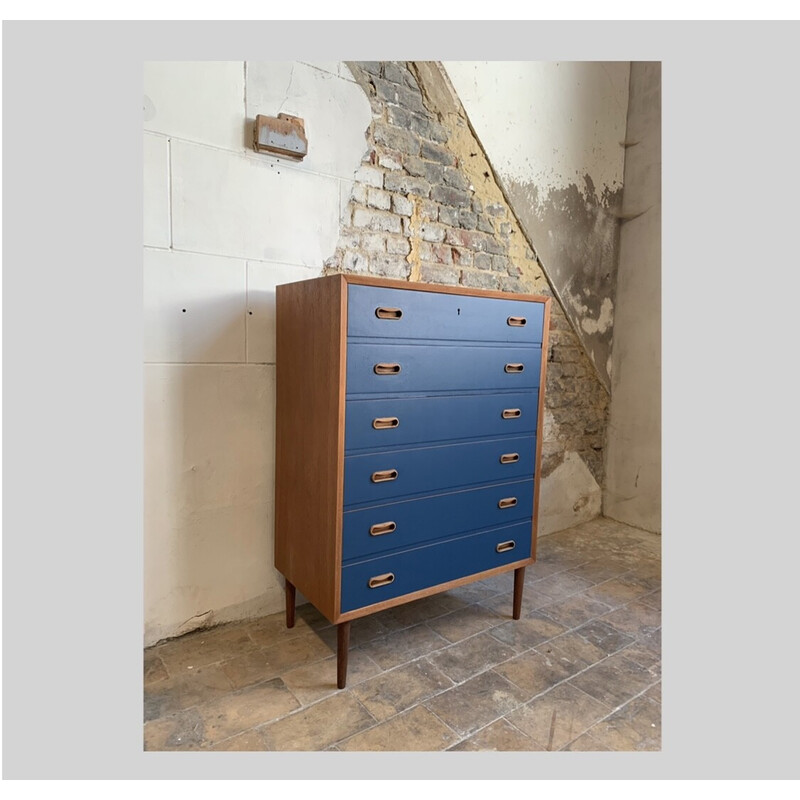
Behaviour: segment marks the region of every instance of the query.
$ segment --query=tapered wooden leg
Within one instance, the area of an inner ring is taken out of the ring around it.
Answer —
[[[516,620],[520,619],[522,598],[524,583],[525,567],[515,568],[514,575],[513,612],[513,619]]]
[[[346,685],[350,626],[350,621],[337,624],[337,688],[344,689]]]
[[[286,606],[286,622],[287,628],[292,628],[295,624],[295,605],[296,591],[295,586],[286,580],[285,584]]]

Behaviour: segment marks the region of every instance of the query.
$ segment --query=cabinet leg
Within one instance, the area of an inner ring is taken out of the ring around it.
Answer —
[[[292,628],[295,624],[295,606],[296,590],[294,585],[287,580],[285,582],[286,610],[286,624],[287,628]]]
[[[523,589],[524,585],[525,567],[521,567],[514,570],[514,576],[513,609],[513,619],[516,620],[520,619],[521,613],[521,608]]]
[[[346,685],[350,626],[350,621],[337,624],[337,688],[344,689]]]

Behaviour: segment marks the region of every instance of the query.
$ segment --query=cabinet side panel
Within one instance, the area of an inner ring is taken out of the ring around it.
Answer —
[[[342,477],[342,366],[345,283],[340,275],[278,286],[276,292],[276,468],[275,567],[332,622],[338,613]]]
[[[532,558],[536,560],[536,553],[538,533],[538,520],[541,472],[541,452],[544,435],[543,420],[545,403],[546,371],[549,352],[550,306],[550,301],[548,298],[544,303],[544,309],[542,347],[538,414],[538,434],[536,444],[536,449],[534,483],[534,501],[532,535]]]

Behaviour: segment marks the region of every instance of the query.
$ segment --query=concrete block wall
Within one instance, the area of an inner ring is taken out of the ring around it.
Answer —
[[[337,244],[340,218],[366,147],[364,132],[371,120],[369,103],[345,65],[334,62],[151,62],[144,64],[143,140],[144,240],[144,563],[145,645],[202,626],[276,610],[282,602],[282,581],[272,566],[274,469],[274,296],[276,284],[316,277]],[[257,114],[276,116],[280,111],[303,117],[309,142],[309,155],[299,164],[253,152],[251,126]]]

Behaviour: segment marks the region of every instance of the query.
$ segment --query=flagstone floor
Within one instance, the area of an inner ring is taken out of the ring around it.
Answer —
[[[347,689],[336,689],[336,629],[310,605],[299,606],[295,628],[287,630],[283,613],[194,633],[144,650],[144,746],[146,750],[441,751],[445,750],[548,751],[652,751],[661,749],[661,581],[660,537],[602,517],[539,539],[537,564],[527,568],[521,620],[511,620],[513,572],[477,582],[352,622]]]

